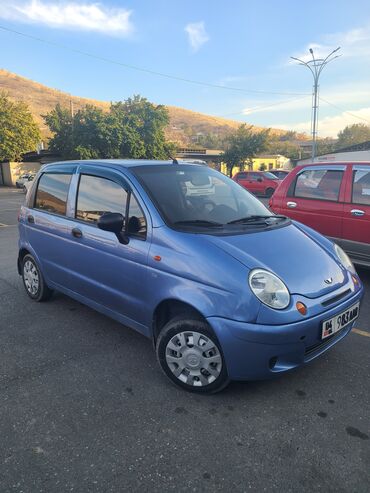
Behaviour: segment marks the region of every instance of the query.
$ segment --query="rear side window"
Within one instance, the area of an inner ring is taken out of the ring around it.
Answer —
[[[60,174],[46,173],[41,176],[38,185],[35,200],[35,208],[52,213],[61,215],[65,215],[70,181],[72,175],[68,174]]]
[[[353,185],[352,192],[352,202],[358,204],[366,205],[370,205],[370,168],[369,171],[365,170],[358,170],[354,171]]]
[[[237,178],[238,180],[241,179],[247,179],[248,177],[248,173],[244,172],[240,172],[237,174]]]
[[[77,198],[76,217],[78,219],[92,223],[96,223],[101,216],[107,212],[115,212],[120,213],[125,217],[127,198],[127,193],[122,186],[108,179],[100,177],[81,174]]]
[[[299,174],[296,180],[294,195],[296,197],[332,201],[338,201],[341,183],[343,176],[343,171],[339,170],[317,169],[308,169]]]

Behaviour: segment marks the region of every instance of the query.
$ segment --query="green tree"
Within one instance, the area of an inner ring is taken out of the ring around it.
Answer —
[[[168,110],[162,105],[155,105],[151,103],[145,98],[136,95],[123,102],[119,102],[111,106],[111,112],[117,120],[120,126],[122,133],[122,138],[120,148],[120,153],[122,157],[156,159],[167,159],[174,151],[174,145],[166,141],[164,132],[165,128],[169,123],[169,117]]]
[[[76,157],[74,153],[73,128],[73,119],[70,110],[61,107],[59,102],[52,111],[43,117],[53,136],[49,141],[48,146],[50,150],[61,154],[63,158],[72,158]]]
[[[337,147],[337,142],[330,138],[325,138],[323,139],[319,139],[317,142],[317,155],[321,155],[328,154],[332,153]]]
[[[279,154],[291,159],[300,159],[300,148],[298,144],[284,140],[283,141],[278,138],[274,136],[266,142],[266,149],[268,153],[273,154]]]
[[[343,130],[338,133],[337,150],[348,146],[365,142],[370,140],[370,126],[362,123],[358,123],[352,125],[346,126]]]
[[[32,116],[26,104],[22,101],[11,101],[5,92],[0,92],[0,161],[19,161],[24,153],[36,150],[38,144],[40,143],[41,137],[39,129]]]
[[[135,96],[125,101],[112,104],[109,112],[104,112],[99,108],[89,105],[81,109],[72,117],[68,109],[63,109],[58,105],[44,118],[53,135],[49,143],[49,148],[59,153],[65,158],[89,159],[94,158],[117,158],[121,157],[132,158],[166,159],[175,151],[174,145],[166,141],[164,130],[169,121],[168,113],[165,107],[154,105],[141,96]]]
[[[252,126],[247,126],[246,124],[242,124],[236,131],[225,139],[226,148],[221,157],[226,164],[230,177],[232,176],[233,169],[235,166],[239,166],[243,169],[247,160],[249,166],[252,166],[252,159],[259,153],[264,151],[265,149],[270,130],[268,129],[263,131],[257,132],[254,131]]]

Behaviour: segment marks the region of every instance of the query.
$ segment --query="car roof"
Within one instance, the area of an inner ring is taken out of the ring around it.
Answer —
[[[158,160],[136,159],[95,159],[93,160],[78,160],[60,161],[46,164],[44,169],[52,169],[55,165],[55,167],[59,167],[65,165],[96,165],[105,166],[112,167],[110,166],[127,168],[145,166],[150,166],[167,165],[171,166],[176,165],[183,165],[202,166],[206,165],[206,161],[182,160]]]
[[[303,163],[296,166],[296,168],[300,167],[299,168],[307,166],[319,166],[321,167],[327,165],[329,166],[334,165],[351,165],[349,164],[356,165],[358,164],[363,165],[370,165],[370,161],[353,161],[349,160],[347,161],[329,161],[331,162],[326,161],[307,163]]]

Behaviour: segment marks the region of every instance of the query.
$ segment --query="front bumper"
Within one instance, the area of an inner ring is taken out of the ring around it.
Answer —
[[[312,317],[291,324],[277,325],[265,325],[242,322],[216,317],[209,317],[207,320],[214,330],[217,336],[222,348],[229,376],[233,380],[254,380],[270,378],[277,374],[291,370],[312,360],[323,353],[348,334],[354,325],[355,321],[345,327],[327,339],[321,340],[321,330],[322,322],[345,310],[361,300],[363,296],[362,286],[354,295],[332,308]]]

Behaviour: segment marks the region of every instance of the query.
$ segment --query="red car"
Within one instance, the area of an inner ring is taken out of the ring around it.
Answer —
[[[271,197],[278,186],[282,180],[279,179],[274,175],[272,173],[259,171],[249,171],[245,172],[238,172],[233,176],[233,180],[238,183],[249,191],[256,195]]]
[[[327,164],[309,164],[296,167],[284,180],[269,202],[270,207],[274,212],[288,216],[313,228],[327,236],[345,249],[355,263],[363,266],[370,267],[370,162],[352,163],[339,162]]]

